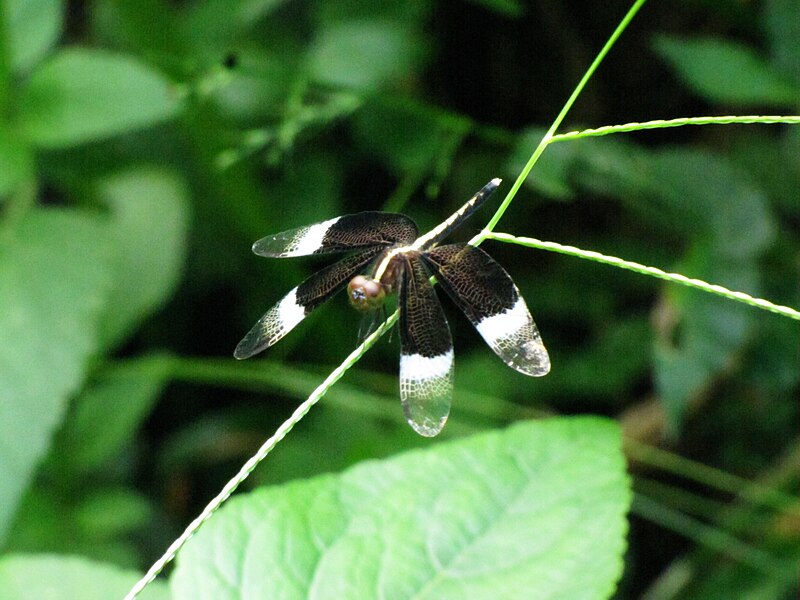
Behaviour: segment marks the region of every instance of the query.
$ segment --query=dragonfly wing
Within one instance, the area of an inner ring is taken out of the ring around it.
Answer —
[[[404,263],[399,292],[401,348],[400,369],[400,386],[401,400],[406,418],[416,432],[427,437],[435,436],[441,431],[449,415],[452,398],[453,380],[453,345],[448,325],[440,303],[429,280],[429,275],[417,251],[401,254]]]
[[[466,315],[493,351],[509,366],[526,375],[535,376],[544,376],[550,371],[550,359],[525,302],[508,273],[482,249],[463,244],[454,244],[432,249],[422,254],[426,264],[430,267],[445,290]]]
[[[315,273],[291,291],[277,304],[261,317],[236,347],[233,355],[238,359],[246,359],[275,344],[315,309],[346,285],[348,281],[383,250],[383,246],[375,246],[347,257]]]
[[[252,249],[254,253],[261,256],[281,258],[347,251],[377,245],[387,246],[397,243],[408,245],[416,239],[418,232],[416,224],[409,218],[401,214],[369,211],[334,218],[323,222],[293,229],[262,238],[254,243]]]
[[[495,178],[488,183],[446,220],[429,232],[415,240],[414,245],[415,249],[424,249],[432,247],[436,245],[452,233],[459,227],[491,196],[501,183],[500,178]]]

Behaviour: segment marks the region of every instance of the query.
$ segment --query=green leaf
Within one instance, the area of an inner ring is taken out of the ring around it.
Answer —
[[[655,50],[672,67],[683,82],[695,92],[710,102],[744,105],[794,106],[800,96],[800,88],[778,73],[760,56],[748,47],[737,43],[715,38],[680,39],[675,37],[659,36],[654,41]]]
[[[184,19],[183,13],[159,0],[95,0],[88,12],[92,22],[92,40],[98,46],[114,48],[138,56],[146,57],[149,63],[173,74],[186,74],[187,60],[191,60],[187,55],[185,31],[182,26]],[[193,64],[193,68],[197,68],[198,64]]]
[[[96,347],[96,323],[109,286],[109,246],[103,229],[97,220],[86,215],[55,210],[34,210],[20,225],[19,229],[0,241],[0,337],[0,388],[2,395],[0,406],[0,494],[0,537],[4,534],[19,498],[27,486],[37,464],[49,446],[51,435],[63,416],[68,397],[77,390],[85,374],[88,359]]]
[[[703,362],[696,360],[697,356],[692,352],[687,353],[685,348],[674,347],[662,341],[654,345],[654,378],[659,400],[667,416],[670,431],[674,434],[680,431],[684,416],[689,403],[707,384],[712,373],[711,369]]]
[[[10,553],[52,553],[78,555],[124,566],[135,566],[141,563],[141,549],[135,540],[143,529],[154,522],[154,512],[148,500],[133,490],[120,487],[103,487],[101,480],[110,476],[111,470],[100,473],[93,473],[91,478],[80,477],[54,481],[50,476],[53,472],[48,468],[24,496],[4,549]]]
[[[768,128],[748,128],[732,139],[728,149],[727,156],[734,168],[757,182],[758,187],[767,195],[776,212],[800,218],[800,202],[797,202],[797,192],[800,187],[800,174],[793,158],[798,155],[799,149],[791,147],[791,140],[788,135],[777,139]],[[795,128],[799,133],[800,128]]]
[[[187,6],[185,19],[187,33],[195,38],[198,46],[218,42],[229,45],[239,38],[251,28],[279,9],[282,5],[286,4],[286,0],[207,0]],[[220,14],[225,14],[225,19],[220,19]]]
[[[749,340],[755,317],[754,311],[747,307],[689,289],[673,287],[668,289],[668,299],[663,308],[674,312],[670,320],[679,321],[677,340],[673,343],[669,338],[673,332],[669,331],[657,340],[654,347],[655,382],[659,398],[665,408],[673,430],[679,430],[686,408],[722,373],[729,369]],[[698,241],[675,271],[717,283],[735,290],[742,290],[758,296],[759,275],[758,268],[753,260],[741,258],[726,258],[710,250],[709,245]]]
[[[0,197],[12,193],[20,183],[31,177],[33,172],[33,156],[30,148],[29,148],[2,124],[0,122]]]
[[[409,74],[417,61],[421,45],[416,35],[390,21],[372,20],[333,22],[325,28],[311,50],[310,58],[311,74],[319,82],[339,87],[371,90],[384,87]]]
[[[775,238],[776,227],[765,195],[727,161],[706,152],[681,149],[668,149],[652,155],[648,162],[648,172],[652,179],[654,200],[672,212],[678,225],[692,224],[696,229],[691,250],[671,270],[759,296],[760,274],[756,260]],[[656,387],[674,430],[679,428],[687,406],[721,373],[725,371],[741,351],[748,339],[754,316],[751,309],[684,288],[670,287],[664,309],[675,311],[670,320],[679,322],[677,341],[671,342],[672,332],[666,332],[656,343],[654,351]]]
[[[23,89],[20,104],[20,119],[22,131],[32,143],[45,148],[64,148],[150,126],[166,120],[174,115],[178,107],[178,96],[176,91],[160,73],[130,57],[99,50],[69,49],[59,53],[36,69]]]
[[[776,227],[766,196],[750,178],[726,159],[706,151],[675,148],[653,151],[609,140],[598,140],[594,147],[580,144],[574,171],[581,184],[594,192],[615,197],[640,213],[641,217],[682,235],[691,234],[696,238],[711,242],[714,252],[729,258],[755,256],[768,247],[775,237]]]
[[[84,391],[76,400],[67,420],[58,435],[53,458],[59,466],[59,471],[70,476],[79,473],[87,473],[99,469],[127,445],[156,402],[167,380],[169,363],[154,356],[151,360],[143,359],[139,362],[140,368],[134,370],[123,367],[103,371],[103,378]]]
[[[687,221],[700,226],[699,232],[704,241],[709,241],[716,253],[732,258],[743,258],[756,255],[763,251],[775,237],[776,227],[768,206],[767,197],[745,175],[726,160],[709,152],[674,148],[653,153],[647,162],[651,189],[650,194],[668,208],[681,226],[685,226]]]
[[[63,14],[64,10],[61,0],[3,0],[4,7],[7,12],[8,43],[12,68],[19,73],[27,71],[40,61],[55,44],[60,36],[63,24]]]
[[[432,114],[422,114],[405,109],[401,106],[388,106],[377,104],[356,113],[353,120],[353,133],[364,152],[371,157],[379,157],[387,162],[399,176],[409,173],[426,172],[433,169],[438,157],[447,151],[448,142],[466,132],[466,123],[462,127],[462,132],[454,131],[460,124],[448,123]]]
[[[185,258],[188,221],[188,200],[184,182],[174,173],[157,167],[144,167],[125,171],[100,182],[98,186],[99,194],[111,210],[110,232],[115,246],[114,282],[110,300],[101,327],[101,340],[105,347],[112,347],[124,339],[140,322],[168,299],[178,283]]]
[[[123,597],[136,582],[140,576],[135,572],[123,569],[107,564],[76,557],[66,557],[58,555],[11,555],[0,559],[0,587],[3,591],[3,600],[105,600]],[[139,600],[169,600],[170,596],[167,586],[161,582],[152,582],[139,597]]]
[[[179,556],[172,582],[173,595],[180,598],[215,599],[268,596],[276,600],[316,598],[561,598],[608,598],[621,572],[626,528],[624,516],[630,500],[618,427],[611,422],[593,417],[521,423],[511,428],[411,452],[384,461],[364,463],[336,476],[330,475],[262,490],[233,499],[192,538]]]
[[[640,212],[649,219],[665,219],[660,213],[661,207],[655,207],[649,197],[642,198],[653,188],[657,188],[658,182],[654,181],[650,172],[649,156],[646,150],[627,140],[622,135],[576,140],[572,142],[559,142],[547,148],[543,158],[553,149],[557,150],[556,156],[563,160],[573,159],[567,167],[560,167],[566,177],[573,179],[578,190],[585,189],[592,191],[595,195],[616,197]],[[571,148],[558,151],[558,146],[568,146]]]
[[[121,488],[110,488],[96,491],[82,502],[75,513],[75,523],[82,535],[95,540],[107,540],[144,528],[154,515],[148,500],[144,497],[127,489]]]
[[[244,48],[236,50],[237,68],[219,76],[225,79],[224,85],[219,85],[210,90],[209,97],[219,109],[224,117],[234,122],[244,123],[248,126],[255,122],[278,121],[290,120],[295,116],[299,120],[304,117],[303,110],[293,107],[294,111],[287,114],[287,99],[297,85],[298,66],[287,60],[280,60],[258,49]],[[299,123],[298,128],[309,125],[306,123]]]
[[[522,17],[526,11],[525,4],[517,0],[470,0],[471,3],[484,7],[488,10],[504,15],[508,17],[517,18]]]
[[[365,21],[376,20],[397,25],[401,27],[423,27],[433,16],[433,0],[422,0],[415,2],[392,1],[371,3],[360,0],[339,0],[335,2],[321,2],[314,5],[314,20],[324,27],[331,23]]]
[[[775,66],[793,80],[796,84],[800,85],[800,43],[800,3],[795,0],[767,0],[764,4],[764,28],[768,33],[771,55]]]

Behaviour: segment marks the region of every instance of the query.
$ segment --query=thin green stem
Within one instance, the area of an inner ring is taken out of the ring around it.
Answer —
[[[671,508],[665,506],[648,497],[641,494],[636,494],[632,507],[632,512],[696,542],[762,572],[780,576],[785,573],[785,564],[780,559],[721,530],[701,522]]]
[[[438,186],[447,173],[457,151],[463,141],[472,129],[466,120],[448,122],[449,130],[444,133],[445,139],[440,141],[436,152],[437,158],[434,165],[425,164],[408,171],[401,180],[399,185],[385,203],[382,210],[386,212],[401,212],[410,199],[413,192],[427,180],[428,190],[435,189],[438,193]]]
[[[785,511],[797,505],[797,498],[776,488],[748,480],[715,468],[631,439],[625,438],[625,452],[633,460],[668,472],[726,493],[734,494],[751,503],[769,507],[779,511]]]
[[[106,381],[137,375],[201,385],[220,386],[259,393],[277,393],[301,400],[306,399],[315,387],[310,382],[328,368],[309,366],[302,368],[292,367],[282,363],[260,360],[256,363],[233,362],[227,359],[189,357],[166,354],[153,354],[141,357],[103,362],[93,374],[96,379]],[[396,393],[388,392],[396,388],[396,375],[361,372],[358,387],[340,382],[326,393],[327,402],[332,406],[370,418],[391,418],[397,403]],[[541,418],[553,414],[540,409],[521,407],[500,397],[461,388],[456,390],[462,414],[495,421],[517,420],[523,418]],[[457,419],[453,415],[448,422],[448,426]]]
[[[671,507],[675,510],[679,510],[691,515],[710,521],[717,522],[726,507],[724,503],[673,485],[669,485],[653,479],[637,476],[633,483],[635,492],[643,494],[651,498],[655,498]]]
[[[606,126],[553,135],[549,143],[566,141],[591,137],[595,137],[618,133],[654,129],[669,128],[690,125],[735,124],[800,124],[800,116],[795,115],[783,116],[776,116],[772,115],[758,116],[752,115],[748,116],[710,116],[702,117],[680,118],[668,120],[655,120],[643,122],[634,122],[620,125]]]
[[[196,358],[159,354],[104,363],[96,374],[96,378],[105,380],[128,376],[134,373],[155,373],[172,381],[178,381],[201,385],[225,386],[231,388],[265,393],[274,392],[302,400],[314,391],[313,380],[318,374],[315,370],[296,368],[275,362],[261,360],[256,363],[245,364],[227,359]],[[355,387],[340,383],[335,390],[329,390],[328,399],[332,404],[342,406],[353,412],[374,417],[385,417],[390,398],[384,397],[385,402],[376,402],[376,398],[381,400],[381,393],[362,391],[361,387]]]
[[[791,486],[796,477],[800,445],[795,441],[788,453],[781,458],[779,466],[761,474],[756,481],[751,482],[673,454],[627,439],[625,443],[627,455],[638,461],[680,475],[688,477],[704,485],[711,485],[711,479],[723,484],[719,489],[727,488],[737,498],[712,518],[727,531],[765,544],[772,538],[781,549],[783,567],[771,576],[773,583],[790,590],[796,578],[797,550],[781,546],[779,529],[776,524],[799,515],[800,499],[782,492],[779,486]],[[682,597],[686,582],[682,574],[689,570],[697,572],[718,567],[719,561],[714,549],[706,546],[695,548],[682,557],[675,560],[645,593],[646,597]],[[780,514],[764,513],[764,505],[779,510]]]
[[[648,266],[595,252],[552,242],[547,242],[532,238],[514,236],[504,233],[483,232],[483,237],[534,248],[556,252],[622,268],[632,271],[648,275],[717,295],[800,321],[800,311],[790,307],[776,304],[764,299],[756,298],[745,293],[731,290],[719,285],[711,284],[701,280],[687,277],[677,273],[669,273],[657,268]]]
[[[303,403],[298,406],[292,414],[243,466],[239,471],[208,504],[198,516],[189,524],[181,535],[171,544],[160,558],[149,568],[147,572],[129,591],[124,600],[133,600],[157,576],[201,526],[208,520],[276,446],[343,375],[350,367],[356,363],[367,350],[373,346],[382,335],[392,327],[399,317],[397,310],[337,367],[328,376]]]
[[[568,113],[590,79],[618,39],[647,0],[637,0],[622,20],[593,61],[581,79],[520,173],[503,201],[483,231],[470,240],[470,244],[479,245],[495,227],[512,201],[524,181],[527,177]]]
[[[426,169],[416,169],[406,173],[398,186],[384,204],[383,211],[388,212],[400,212],[407,203],[416,189],[421,185],[428,173]]]

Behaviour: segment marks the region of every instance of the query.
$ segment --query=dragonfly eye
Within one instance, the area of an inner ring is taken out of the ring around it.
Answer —
[[[348,298],[351,305],[357,310],[363,312],[367,312],[379,308],[383,303],[386,295],[383,285],[377,281],[359,275],[353,278],[348,285]]]

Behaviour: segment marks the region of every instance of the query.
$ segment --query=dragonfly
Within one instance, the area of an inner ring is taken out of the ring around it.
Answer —
[[[346,215],[264,237],[253,244],[252,251],[259,256],[281,258],[348,252],[347,256],[308,277],[261,317],[235,348],[234,357],[241,360],[252,357],[279,341],[315,309],[346,287],[349,301],[354,308],[365,313],[382,309],[388,296],[397,293],[401,349],[399,374],[401,403],[408,423],[420,436],[433,437],[441,431],[450,413],[453,392],[454,360],[453,342],[447,321],[431,281],[431,276],[462,311],[490,347],[508,366],[525,375],[537,377],[545,375],[550,371],[550,359],[524,299],[509,274],[482,249],[465,243],[439,245],[483,204],[500,185],[501,180],[495,177],[451,216],[425,235],[420,236],[416,223],[404,214],[369,211]]]

